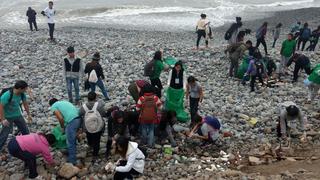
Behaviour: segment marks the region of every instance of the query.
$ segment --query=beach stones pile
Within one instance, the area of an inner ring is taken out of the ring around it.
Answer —
[[[101,63],[105,73],[105,84],[112,100],[107,104],[111,105],[126,106],[134,101],[128,98],[127,87],[131,81],[144,78],[143,73],[144,64],[152,58],[155,51],[163,48],[166,56],[173,56],[186,63],[186,74],[195,76],[204,89],[205,98],[199,109],[201,115],[215,115],[221,120],[223,129],[232,132],[232,137],[222,139],[219,146],[214,145],[210,147],[203,149],[192,141],[182,136],[177,137],[180,148],[165,160],[162,146],[155,150],[146,162],[145,175],[139,179],[158,179],[201,178],[214,178],[220,171],[219,178],[242,177],[241,172],[228,170],[230,159],[221,159],[228,155],[233,158],[236,153],[245,151],[259,145],[259,143],[274,142],[276,138],[274,131],[279,111],[279,103],[288,100],[294,101],[301,107],[312,126],[313,130],[318,131],[320,126],[316,124],[319,115],[316,108],[318,104],[306,104],[307,91],[302,82],[304,74],[300,75],[299,83],[293,84],[289,83],[292,77],[288,76],[283,84],[276,88],[261,88],[255,93],[249,93],[249,87],[240,85],[239,80],[232,79],[227,77],[229,62],[223,51],[225,47],[221,46],[207,50],[195,51],[190,49],[194,43],[194,33],[139,32],[135,31],[76,28],[66,28],[56,31],[57,43],[53,44],[47,41],[47,32],[43,30],[36,32],[1,30],[0,59],[0,68],[1,88],[12,86],[17,79],[23,79],[30,83],[34,98],[30,105],[34,120],[29,126],[32,132],[48,132],[59,123],[49,111],[48,100],[53,97],[60,99],[67,99],[65,83],[62,74],[62,61],[68,46],[73,45],[85,63],[90,61],[92,54],[99,50],[102,57]],[[107,163],[102,156],[105,151],[107,136],[106,131],[101,142],[101,159],[93,162],[90,153],[86,154],[87,148],[84,142],[79,143],[78,156],[82,161],[83,167],[79,169],[72,168],[65,164],[65,155],[59,151],[54,151],[53,154],[59,166],[55,169],[43,168],[40,172],[50,179],[80,177],[91,177],[95,179],[108,179],[113,176],[104,172],[103,168]],[[10,156],[7,161],[1,161],[0,166],[3,170],[0,174],[0,178],[7,177],[19,179],[25,173],[22,162]],[[308,53],[314,66],[320,54]],[[240,117],[241,113],[257,120],[254,124]],[[270,51],[272,59],[280,59],[279,50]],[[166,85],[168,73],[164,72],[161,77],[162,83]],[[81,86],[81,94],[85,96],[83,89],[83,80]],[[225,156],[220,154],[221,149],[226,152]],[[39,167],[45,167],[39,160]],[[319,139],[313,142],[320,144]]]

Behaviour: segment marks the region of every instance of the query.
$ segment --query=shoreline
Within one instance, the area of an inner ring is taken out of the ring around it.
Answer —
[[[275,26],[278,22],[282,22],[283,27],[290,26],[297,21],[310,21],[309,25],[312,25],[317,22],[320,17],[320,7],[313,7],[309,8],[304,8],[300,9],[292,10],[279,11],[269,12],[265,15],[256,19],[250,20],[246,20],[246,16],[250,16],[250,13],[242,18],[244,25],[243,27],[251,29],[255,29],[259,26],[265,21],[269,22],[269,25]],[[156,31],[165,32],[179,32],[192,33],[193,30],[180,29],[174,30],[162,30],[157,27],[146,27],[136,26],[121,24],[105,24],[89,23],[91,22],[83,24],[74,24],[68,25],[64,23],[56,23],[57,29],[62,28],[77,28],[100,29],[128,30],[133,31],[147,31],[152,32]],[[230,23],[225,23],[224,25],[212,28],[218,32],[225,32],[228,27],[229,29]],[[11,26],[6,27],[0,27],[0,30],[21,30],[22,26],[17,27]],[[40,26],[46,26],[46,23],[39,23]],[[27,20],[25,27],[28,28]]]

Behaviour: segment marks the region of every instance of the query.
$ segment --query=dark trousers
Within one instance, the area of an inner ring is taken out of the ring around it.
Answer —
[[[239,65],[239,59],[230,58],[231,64],[230,62],[229,75],[231,77],[236,77],[238,71]]]
[[[299,65],[300,64],[295,64],[295,66],[293,74],[293,81],[297,81],[298,79],[298,74],[300,70],[300,69],[304,69],[307,74],[309,75],[311,72],[310,66],[309,65],[305,66]]]
[[[88,132],[86,133],[88,144],[92,149],[93,147],[93,156],[98,156],[100,147],[100,143],[101,137],[103,133],[103,131],[95,133],[88,133]]]
[[[52,23],[48,23],[49,29],[50,40],[53,40],[53,36],[55,24],[54,23],[50,24]]]
[[[32,154],[27,151],[22,151],[22,150],[19,145],[15,138],[13,138],[8,144],[8,150],[11,155],[24,161],[29,170],[29,178],[34,178],[38,176],[36,162],[36,156]]]
[[[306,50],[309,51],[315,51],[316,46],[318,42],[319,41],[310,41],[310,45],[308,46]]]
[[[36,32],[38,29],[37,24],[35,20],[33,21],[28,21],[29,23],[30,30],[33,31],[33,25],[34,25]]]
[[[265,40],[265,38],[264,37],[260,37],[262,38],[257,39],[256,49],[257,48],[260,46],[261,43],[263,45],[265,52],[265,54],[269,54],[267,52],[267,46]]]
[[[131,179],[129,180],[133,179],[133,175],[137,175],[141,174],[132,168],[129,172],[115,172],[114,176],[114,180],[118,180]],[[127,163],[127,161],[123,160],[121,160],[118,166],[125,166]]]
[[[277,39],[274,39],[274,41],[272,47],[275,48],[275,46]]]
[[[303,51],[308,40],[308,39],[299,38],[298,43],[297,51],[298,49],[299,51],[300,47],[300,46],[302,42],[302,46],[301,51]]]
[[[108,137],[108,138],[106,146],[106,154],[105,155],[107,159],[110,155],[111,150],[112,146],[112,137]]]
[[[156,91],[157,91],[156,94],[160,99],[161,97],[161,91],[163,88],[161,81],[159,78],[155,78],[157,79],[150,79],[151,83],[151,85],[157,88]]]
[[[198,35],[196,45],[198,49],[199,45],[199,44],[202,37],[205,39],[206,38],[206,34],[205,30],[198,30],[197,33]],[[206,46],[208,46],[208,40],[205,40]]]
[[[190,112],[192,123],[193,121],[193,117],[197,114],[198,110],[198,109],[200,98],[193,98],[191,97],[189,98],[190,102]]]
[[[262,75],[254,75],[256,76],[251,76],[250,87],[251,87],[251,91],[254,91],[254,89],[256,78],[258,78],[260,83],[262,83],[263,86],[264,84],[263,80]]]

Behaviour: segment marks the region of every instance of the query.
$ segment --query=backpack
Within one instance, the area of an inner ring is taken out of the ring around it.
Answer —
[[[258,39],[262,37],[262,35],[263,27],[261,27],[257,29],[256,32],[256,38]]]
[[[235,52],[242,44],[243,43],[235,43],[237,44],[232,44],[230,49],[229,52],[231,54]]]
[[[155,61],[157,61],[153,59],[147,63],[146,64],[144,68],[144,76],[149,77],[153,76],[153,75],[155,71]]]
[[[311,34],[310,29],[306,28],[307,29],[303,29],[301,35],[301,36],[303,39],[307,39],[310,38]]]
[[[144,99],[142,103],[142,106],[139,119],[139,123],[150,124],[154,124],[158,117],[157,114],[157,107],[155,102],[154,101],[154,95],[150,96],[144,96]]]
[[[257,74],[263,74],[264,73],[264,69],[263,64],[261,61],[255,61],[255,65]]]
[[[6,88],[2,89],[2,90],[0,94],[0,99],[2,95],[8,91],[10,92],[10,96],[8,102],[9,103],[12,101],[13,97],[13,88]],[[23,92],[21,95],[21,100],[23,100],[24,96]]]
[[[92,83],[97,83],[98,79],[97,75],[95,70],[92,70],[89,75],[88,81]]]
[[[90,111],[85,103],[83,106],[83,107],[86,113],[85,114],[84,119],[84,123],[86,130],[90,133],[96,133],[102,130],[104,126],[104,123],[102,118],[100,114],[97,110],[98,104],[98,102],[96,102],[91,110]]]

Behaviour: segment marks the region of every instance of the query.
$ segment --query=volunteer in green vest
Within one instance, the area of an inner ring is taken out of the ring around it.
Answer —
[[[81,123],[81,119],[79,116],[79,110],[71,103],[67,101],[59,101],[55,98],[54,98],[49,101],[50,109],[54,114],[58,120],[60,124],[62,131],[66,133],[67,141],[68,157],[67,161],[72,164],[76,165],[76,143],[77,131],[79,130]]]
[[[313,101],[318,92],[320,88],[320,64],[318,64],[312,71],[308,78],[305,80],[305,84],[309,87],[308,88],[309,91],[308,96],[309,94],[308,99],[309,102]]]
[[[13,88],[8,89],[1,95],[0,102],[0,122],[2,126],[2,129],[0,133],[0,151],[1,151],[7,139],[9,134],[12,133],[13,127],[13,123],[17,126],[19,131],[23,135],[29,134],[29,130],[28,129],[24,118],[23,117],[20,105],[21,101],[23,105],[26,112],[28,116],[28,121],[32,123],[32,118],[30,113],[29,106],[27,102],[27,98],[25,94],[28,88],[28,84],[24,81],[20,80],[15,83],[15,84]]]
[[[163,51],[161,50],[156,52],[155,53],[154,58],[155,62],[154,67],[154,74],[150,77],[151,85],[156,88],[157,88],[156,94],[160,99],[161,97],[161,91],[163,88],[160,78],[161,73],[163,70],[167,70],[170,68],[166,66],[165,65],[163,61]]]
[[[281,54],[281,68],[280,72],[284,74],[287,73],[287,66],[286,66],[289,61],[289,60],[293,55],[295,52],[296,42],[293,38],[293,34],[291,33],[289,33],[288,36],[287,40],[286,40],[282,43],[282,47],[280,52]]]

